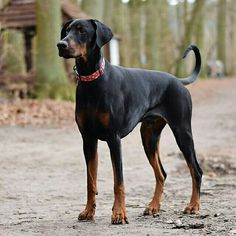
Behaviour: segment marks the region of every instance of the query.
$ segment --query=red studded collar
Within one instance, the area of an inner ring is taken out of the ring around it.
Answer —
[[[83,76],[79,74],[77,70],[76,65],[75,65],[73,69],[74,69],[74,74],[77,81],[79,80],[85,82],[93,81],[97,79],[102,75],[104,74],[105,64],[105,59],[103,58],[100,68],[92,74],[87,76]]]

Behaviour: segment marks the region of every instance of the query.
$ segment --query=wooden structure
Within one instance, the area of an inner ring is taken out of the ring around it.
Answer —
[[[24,34],[25,50],[24,54],[25,60],[26,70],[27,74],[23,76],[16,75],[8,76],[10,75],[5,76],[2,65],[3,65],[1,56],[0,58],[0,87],[5,88],[4,90],[10,91],[11,94],[24,94],[20,97],[25,97],[25,94],[30,94],[30,88],[32,88],[33,79],[33,39],[37,33],[36,28],[36,0],[8,0],[8,2],[0,11],[0,32],[4,30],[11,29],[18,30]],[[81,10],[79,6],[70,2],[69,0],[61,0],[61,6],[62,18],[63,24],[70,20],[78,18],[81,19],[87,19],[92,18]],[[118,37],[114,37],[112,41],[104,47],[104,57],[110,61],[114,64],[119,64],[119,46]],[[71,64],[65,59],[65,64],[68,74],[69,78],[73,80],[73,76]],[[21,87],[26,85],[29,88],[27,92],[22,91]],[[18,87],[13,85],[14,89],[12,89],[12,84],[19,84],[19,91],[16,91]],[[0,44],[0,55],[1,53],[1,48],[2,42]]]
[[[15,29],[19,30],[24,33],[25,43],[25,60],[27,72],[31,71],[33,66],[32,63],[32,39],[36,33],[36,4],[35,0],[9,0],[9,3],[2,9],[0,9],[0,30],[11,29]],[[80,8],[79,5],[71,3],[69,0],[61,0],[61,13],[62,11],[63,24],[70,20],[78,18],[81,19],[88,19],[92,18],[92,17],[83,12]],[[119,63],[119,38],[116,34],[110,44],[105,45],[104,50],[104,56],[112,63],[118,65]],[[113,56],[110,55],[111,52],[115,52]]]
[[[0,30],[9,29],[15,29],[19,30],[24,33],[25,43],[25,60],[27,72],[30,72],[32,69],[32,39],[36,33],[36,6],[35,0],[10,0],[8,4],[4,8],[0,10]],[[64,23],[72,19],[78,18],[85,19],[90,17],[82,11],[78,5],[73,4],[67,0],[63,0],[62,5],[61,12],[62,10],[63,23]]]
[[[1,28],[16,28],[20,29],[31,28],[35,28],[36,22],[36,13],[35,0],[10,0],[8,4],[0,11],[0,16]],[[78,18],[87,19],[85,18],[90,18],[88,15],[81,11],[80,7],[77,5],[71,3],[70,1],[66,0],[62,0],[62,11],[63,21],[65,22],[71,19]]]

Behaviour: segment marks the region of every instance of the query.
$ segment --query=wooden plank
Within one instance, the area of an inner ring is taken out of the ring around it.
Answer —
[[[16,27],[17,28],[22,28],[30,26],[35,26],[36,22],[36,13],[35,0],[11,0],[9,4],[4,9],[0,10],[0,23],[3,28],[8,28],[6,27],[12,28]],[[70,3],[70,2],[66,0],[62,1],[62,11],[63,19],[84,18],[84,19],[88,18],[92,18],[90,16],[81,11],[80,7],[78,5]]]

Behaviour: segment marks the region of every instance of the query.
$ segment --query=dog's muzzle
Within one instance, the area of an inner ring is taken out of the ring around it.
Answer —
[[[69,46],[67,42],[62,40],[60,40],[57,44],[57,46],[59,50],[68,49],[68,45]]]
[[[57,44],[57,45],[59,52],[59,56],[62,57],[69,58],[70,54],[69,45],[67,41],[60,40]]]

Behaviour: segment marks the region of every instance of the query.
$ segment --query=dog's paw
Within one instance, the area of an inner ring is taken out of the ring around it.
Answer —
[[[95,209],[93,208],[87,208],[79,214],[78,219],[80,221],[94,221],[95,219]]]
[[[113,213],[111,219],[111,223],[114,224],[129,224],[128,218],[126,213],[125,210],[113,210]]]
[[[158,214],[160,210],[160,204],[155,203],[151,202],[148,207],[144,210],[143,215],[152,215],[154,216]]]
[[[189,203],[185,209],[184,209],[183,213],[186,214],[197,214],[199,213],[200,205],[199,203]]]

